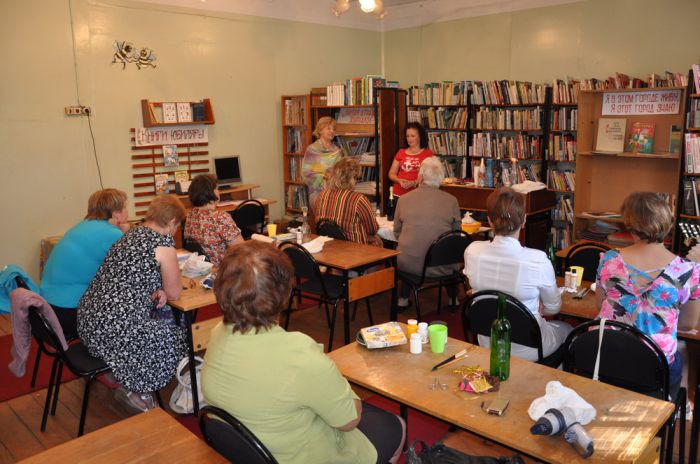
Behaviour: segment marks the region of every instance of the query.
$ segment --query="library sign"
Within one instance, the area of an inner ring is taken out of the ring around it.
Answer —
[[[193,125],[191,126],[181,126],[174,128],[150,127],[152,128],[137,128],[135,132],[135,146],[149,146],[172,145],[183,144],[208,143],[208,128],[203,125]]]
[[[647,91],[630,93],[626,92],[604,92],[603,99],[602,115],[642,115],[677,114],[679,111],[682,91],[678,89],[668,90],[659,89]]]

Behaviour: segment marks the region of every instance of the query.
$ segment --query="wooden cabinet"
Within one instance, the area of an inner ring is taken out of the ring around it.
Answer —
[[[622,203],[629,194],[636,191],[666,192],[671,200],[673,208],[677,208],[677,194],[679,190],[679,178],[681,170],[681,156],[677,153],[669,153],[670,129],[672,125],[684,127],[685,88],[672,88],[658,89],[640,89],[593,91],[581,91],[579,95],[577,139],[578,149],[576,160],[576,193],[574,230],[575,238],[579,239],[582,232],[594,221],[601,218],[591,216],[590,212],[619,212]],[[599,120],[602,115],[604,97],[609,93],[633,95],[654,90],[677,90],[680,94],[679,112],[675,114],[611,115],[610,117],[626,119],[625,148],[628,144],[630,131],[634,122],[655,122],[654,148],[651,154],[625,152],[600,154],[595,151]],[[604,220],[618,225],[622,222],[620,218],[613,218]]]
[[[303,158],[307,147],[311,143],[312,133],[310,101],[310,95],[290,95],[281,97],[282,139],[282,152],[285,202],[285,213],[290,216],[302,214],[302,206],[308,206],[308,197],[301,170]]]

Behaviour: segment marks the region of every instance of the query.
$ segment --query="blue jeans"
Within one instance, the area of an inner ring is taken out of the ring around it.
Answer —
[[[675,401],[679,392],[682,376],[683,367],[683,363],[682,358],[679,352],[676,352],[674,356],[674,361],[669,363],[669,392],[671,401]]]

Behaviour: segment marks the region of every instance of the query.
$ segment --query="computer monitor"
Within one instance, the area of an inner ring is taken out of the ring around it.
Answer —
[[[226,157],[218,157],[213,159],[216,178],[218,184],[223,184],[241,182],[241,174],[239,162],[239,156],[230,156]]]

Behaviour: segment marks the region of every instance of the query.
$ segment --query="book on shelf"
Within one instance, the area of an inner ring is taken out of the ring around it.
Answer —
[[[154,174],[154,186],[155,194],[166,194],[170,192],[169,179],[169,175],[166,173],[160,173],[158,174]]]
[[[177,108],[176,103],[169,103],[171,102],[165,103],[165,102],[160,105],[162,106],[163,120],[164,123],[178,123],[177,114]]]
[[[700,127],[700,99],[695,98],[690,101],[690,106],[687,112],[686,125],[687,128],[695,128]]]
[[[696,174],[700,173],[700,134],[696,133],[685,133],[685,145],[686,167],[686,172],[689,174]]]
[[[311,88],[311,106],[327,106],[327,87],[320,87],[318,88]]]
[[[547,173],[547,182],[548,188],[556,190],[575,192],[575,174],[572,170],[561,171],[554,169],[549,169]]]
[[[546,86],[543,84],[534,84],[531,82],[500,80],[487,82],[477,81],[473,81],[472,104],[481,105],[517,105],[544,104],[545,100],[545,90]]]
[[[700,65],[698,64],[693,64],[692,66],[692,70],[695,87],[694,85],[694,93],[700,93]]]
[[[164,165],[166,167],[174,167],[179,165],[179,159],[177,149],[177,145],[164,145],[162,146]]]
[[[595,152],[608,154],[615,153],[620,153],[624,151],[625,133],[627,121],[625,118],[603,118],[601,117],[598,122],[598,128],[595,148]]]
[[[677,154],[679,153],[682,145],[682,130],[681,126],[677,125],[673,125],[670,127],[669,142],[669,152]]]
[[[204,102],[195,102],[191,104],[192,110],[192,118],[193,122],[200,122],[206,120],[206,110]]]
[[[304,144],[305,136],[306,132],[306,128],[302,127],[287,127],[286,130],[286,152],[289,153],[303,154],[306,148]]]
[[[361,124],[365,125],[370,124],[374,124],[375,120],[374,111],[372,108],[340,108],[336,117],[337,124]]]
[[[469,155],[479,157],[494,158],[499,159],[512,158],[521,160],[528,159],[540,159],[542,142],[541,137],[524,134],[497,134],[484,132],[474,134],[472,147],[469,147]]]
[[[190,180],[190,176],[188,171],[186,170],[182,170],[178,171],[173,172],[175,183],[180,182],[185,182]]]
[[[338,136],[338,144],[346,156],[359,156],[365,153],[373,152],[375,148],[375,139],[370,137],[348,137]]]
[[[303,207],[308,207],[308,199],[305,186],[291,185],[287,187],[286,204],[286,208],[300,209]]]
[[[176,102],[177,116],[177,121],[180,123],[193,122],[192,106],[190,102]]]
[[[556,108],[550,111],[550,129],[554,131],[577,131],[578,109],[576,108],[567,108]]]
[[[552,85],[553,92],[552,93],[552,99],[554,104],[577,104],[578,93],[580,89],[580,81],[576,79],[567,76],[566,80],[558,79],[554,79]]]
[[[577,141],[575,136],[570,134],[550,134],[549,139],[548,160],[558,161],[573,162],[576,160]]]
[[[176,171],[173,173],[174,177],[175,187],[176,193],[181,195],[183,194],[187,194],[191,183],[190,179],[189,172],[185,170],[180,171]]]
[[[634,122],[631,127],[628,145],[628,151],[633,153],[650,154],[653,152],[653,146],[655,126],[655,122]]]
[[[461,81],[457,82],[449,81],[437,82],[427,83],[422,86],[415,85],[408,88],[406,99],[407,97],[407,106],[424,105],[466,105],[468,92],[471,87],[471,81]]]
[[[696,193],[693,180],[689,179],[685,179],[683,183],[683,214],[693,216],[699,215],[695,206],[697,201],[696,198]]]
[[[533,109],[506,109],[498,108],[480,107],[476,113],[472,123],[473,129],[490,130],[541,130],[542,126],[543,110],[539,106]]]
[[[306,100],[305,96],[300,98],[290,98],[285,100],[285,124],[290,125],[304,125],[307,117],[306,113]]]

